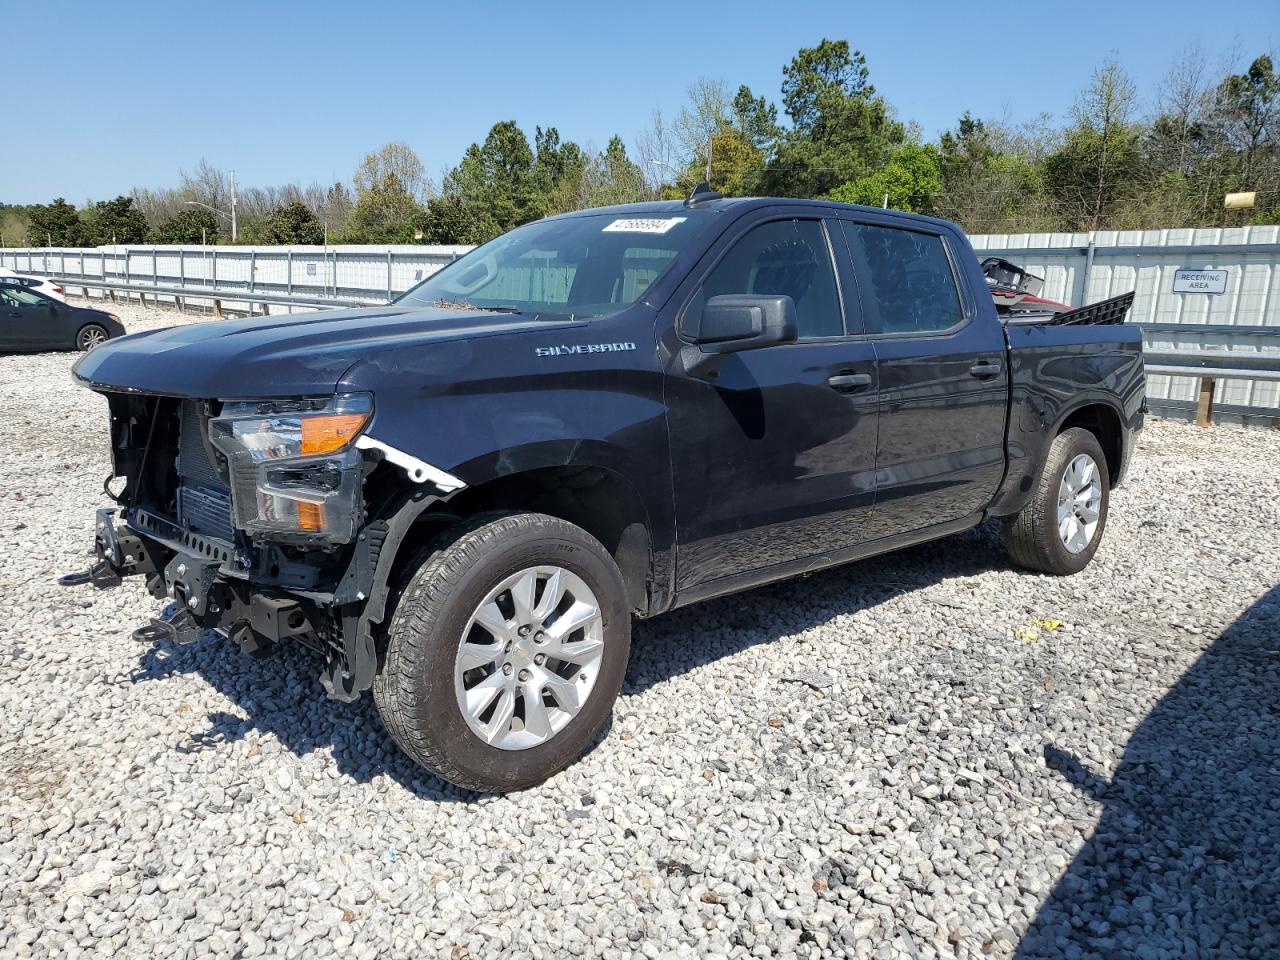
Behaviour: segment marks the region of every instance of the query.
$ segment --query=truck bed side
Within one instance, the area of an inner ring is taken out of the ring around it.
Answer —
[[[1007,447],[1008,463],[1005,479],[989,513],[1004,517],[1018,511],[1029,496],[1050,444],[1068,420],[1096,426],[1112,440],[1103,442],[1113,487],[1121,481],[1137,431],[1141,429],[1144,411],[1144,378],[1141,331],[1134,325],[1069,325],[1009,323],[1005,328],[1011,378]]]

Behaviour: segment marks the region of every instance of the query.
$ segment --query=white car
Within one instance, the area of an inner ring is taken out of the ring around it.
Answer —
[[[64,289],[49,279],[18,274],[8,268],[0,267],[0,278],[17,281],[25,288],[55,299],[60,302],[65,302]]]

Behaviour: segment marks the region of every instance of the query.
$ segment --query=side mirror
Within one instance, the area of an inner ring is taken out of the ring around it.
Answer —
[[[778,344],[794,342],[797,338],[797,324],[795,304],[789,295],[771,295],[732,294],[716,296],[707,300],[697,316],[686,316],[682,331],[694,342],[682,350],[686,371],[691,375],[699,375],[714,365],[715,358],[728,354]]]

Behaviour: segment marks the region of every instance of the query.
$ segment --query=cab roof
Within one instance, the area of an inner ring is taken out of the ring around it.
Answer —
[[[839,209],[877,214],[960,231],[959,227],[952,222],[919,214],[830,201],[792,198],[754,197],[736,197],[699,200],[691,205],[681,200],[651,201],[585,209],[562,214],[549,219],[557,219],[599,215],[630,216],[670,216],[691,210],[712,211],[738,215],[764,207],[793,207],[817,211]]]

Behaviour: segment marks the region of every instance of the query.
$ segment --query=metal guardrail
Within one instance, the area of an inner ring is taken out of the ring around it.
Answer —
[[[1230,347],[1242,345],[1242,341],[1251,340],[1261,345],[1273,345],[1280,349],[1280,327],[1250,325],[1150,323],[1138,324],[1146,337],[1168,338],[1179,335],[1194,335],[1201,338],[1202,350],[1143,349],[1145,373],[1194,378],[1199,381],[1194,410],[1195,423],[1208,427],[1213,421],[1215,388],[1218,380],[1247,380],[1261,382],[1280,382],[1280,353],[1248,352]],[[1186,401],[1175,401],[1152,398],[1148,402],[1153,409],[1185,410]],[[1231,337],[1235,344],[1204,344],[1204,337]],[[1232,409],[1231,414],[1247,418],[1248,413]]]
[[[222,317],[224,303],[237,303],[315,307],[329,309],[385,305],[385,300],[357,300],[329,297],[317,297],[286,293],[255,291],[247,284],[232,282],[216,287],[175,286],[144,283],[125,283],[95,279],[91,276],[67,275],[54,275],[49,277],[66,288],[98,289],[113,293],[120,292],[143,299],[148,295],[173,297],[180,309],[185,309],[187,300],[207,300],[213,303],[215,316]]]
[[[1221,379],[1237,379],[1280,382],[1280,356],[1265,358],[1251,356],[1246,361],[1225,351],[1221,355],[1210,358],[1203,355],[1208,351],[1144,351],[1144,368],[1147,374],[1160,374],[1198,378],[1199,384],[1194,417],[1197,425],[1204,427],[1211,425],[1214,414],[1214,395],[1217,381]],[[1159,411],[1163,406],[1176,410],[1179,406],[1167,401],[1148,399],[1148,407]],[[1229,364],[1249,362],[1250,367],[1234,367]]]

